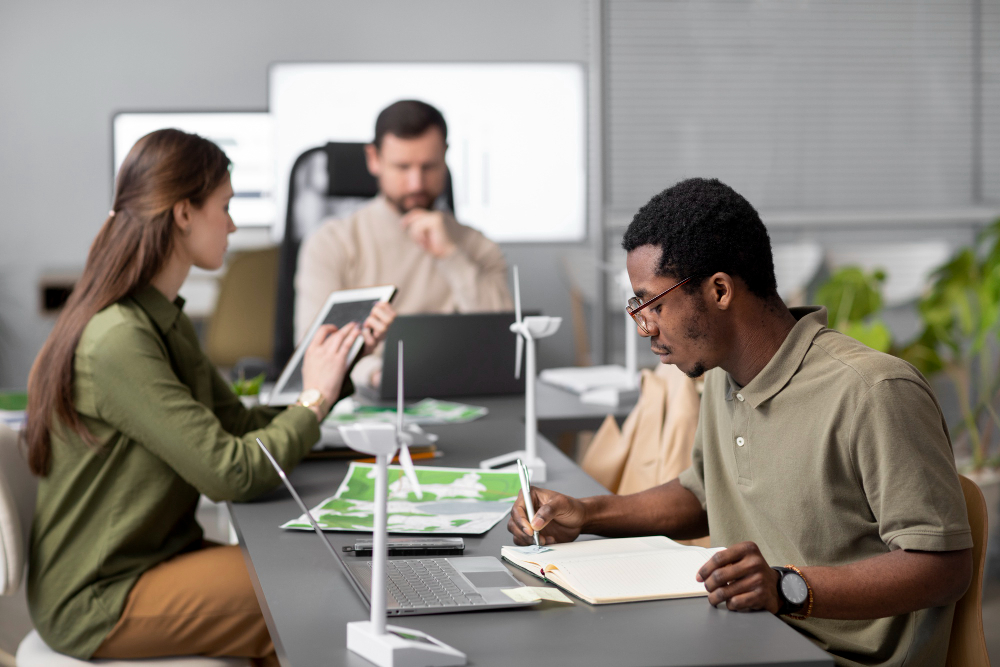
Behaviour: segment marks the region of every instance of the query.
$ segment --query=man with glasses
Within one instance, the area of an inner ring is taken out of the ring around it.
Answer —
[[[825,308],[787,308],[777,294],[769,237],[756,211],[744,198],[718,180],[690,179],[654,196],[634,217],[623,238],[634,295],[626,309],[663,363],[673,364],[692,377],[706,375],[692,466],[671,482],[637,494],[576,499],[544,489],[531,489],[537,511],[530,525],[520,497],[507,524],[516,544],[532,544],[532,530],[540,530],[545,544],[574,540],[582,532],[618,537],[659,534],[682,540],[710,535],[713,546],[727,546],[699,571],[711,604],[737,611],[766,610],[776,614],[833,655],[838,665],[944,665],[954,608],[971,581],[971,536],[950,442],[941,411],[925,379],[911,366],[828,328]]]

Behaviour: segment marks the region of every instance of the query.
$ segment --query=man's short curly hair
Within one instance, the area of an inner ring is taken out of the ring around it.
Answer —
[[[676,277],[679,281],[690,276],[694,278],[683,288],[692,294],[704,279],[719,271],[741,278],[753,294],[766,300],[778,297],[769,235],[757,212],[747,200],[728,186],[715,179],[694,178],[682,181],[656,195],[636,213],[623,236],[622,247],[628,252],[645,245],[659,246],[662,250],[658,274]]]

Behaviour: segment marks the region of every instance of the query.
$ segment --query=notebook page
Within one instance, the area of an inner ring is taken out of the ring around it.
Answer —
[[[704,584],[695,580],[696,573],[711,555],[712,551],[704,549],[692,550],[662,550],[620,555],[608,555],[598,558],[576,558],[558,566],[558,576],[554,573],[550,576],[564,580],[568,588],[578,591],[581,597],[599,602],[605,602],[707,595]]]
[[[602,558],[609,555],[636,552],[647,552],[667,548],[671,545],[683,549],[684,547],[663,536],[651,536],[647,537],[593,540],[549,545],[545,553],[527,554],[514,548],[505,546],[501,548],[501,556],[532,571],[537,571],[542,565],[553,564],[557,565],[575,558]]]

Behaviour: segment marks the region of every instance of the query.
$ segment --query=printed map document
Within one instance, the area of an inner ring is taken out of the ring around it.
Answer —
[[[400,533],[443,534],[483,534],[508,515],[520,488],[517,472],[495,471],[473,469],[414,466],[424,497],[418,500],[400,466],[390,466],[388,470],[388,532]],[[374,519],[375,464],[353,462],[335,495],[323,501],[309,511],[323,530],[372,531]],[[303,515],[282,525],[286,529],[313,530],[307,518]]]
[[[419,424],[423,425],[464,423],[475,420],[487,414],[488,408],[427,398],[404,408],[404,424]],[[368,405],[362,404],[349,397],[336,404],[324,421],[324,425],[336,426],[364,422],[396,423],[396,406]]]
[[[503,546],[500,553],[504,559],[534,575],[547,580],[590,604],[600,604],[685,597],[708,596],[703,583],[696,581],[696,573],[712,555],[724,548],[706,548],[682,545],[662,536],[608,539],[548,545],[542,553],[529,553],[518,547]]]

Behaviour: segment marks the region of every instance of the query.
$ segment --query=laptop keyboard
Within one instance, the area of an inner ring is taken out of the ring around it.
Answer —
[[[387,561],[388,584],[387,593],[397,601],[399,608],[429,608],[485,605],[487,601],[471,587],[464,583],[460,586],[455,580],[460,580],[460,576],[453,566],[444,558],[432,559],[391,560]],[[371,561],[367,564],[371,569]]]

